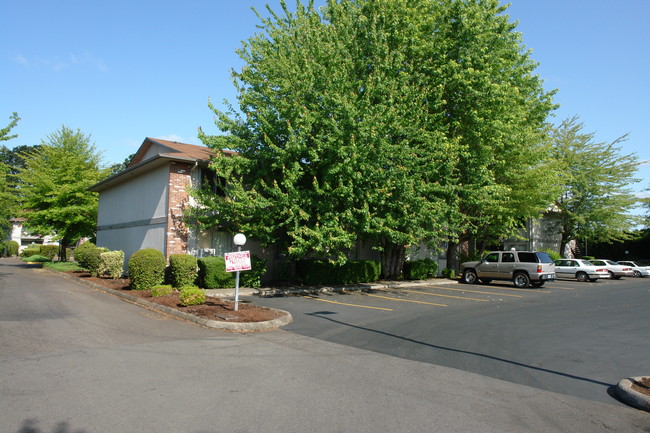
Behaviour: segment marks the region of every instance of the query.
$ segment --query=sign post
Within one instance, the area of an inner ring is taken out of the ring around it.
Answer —
[[[234,311],[238,311],[239,284],[240,271],[251,270],[250,251],[241,251],[241,246],[245,244],[246,240],[246,236],[240,233],[234,236],[234,242],[238,248],[238,252],[225,253],[225,260],[226,272],[236,272],[235,303]]]

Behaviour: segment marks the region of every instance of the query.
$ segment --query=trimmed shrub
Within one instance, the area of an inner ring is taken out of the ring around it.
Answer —
[[[27,262],[39,262],[37,263],[51,262],[51,259],[48,258],[38,254],[27,257],[24,257],[20,260]]]
[[[100,276],[101,257],[102,251],[100,248],[95,247],[84,252],[84,262],[82,266],[88,270],[92,276]]]
[[[52,260],[57,255],[59,246],[55,245],[42,245],[40,248],[40,255],[47,257]]]
[[[421,280],[431,278],[437,276],[438,264],[434,260],[427,258],[413,261],[408,261],[404,263],[403,270],[404,278],[411,280]]]
[[[181,288],[180,292],[179,297],[181,304],[185,306],[196,305],[200,305],[205,303],[205,291],[200,289],[195,286],[186,286]]]
[[[18,242],[11,240],[13,241],[8,241],[6,242],[7,248],[7,252],[8,256],[17,256],[19,251],[19,246]]]
[[[189,254],[171,254],[169,260],[169,276],[171,285],[175,288],[192,285],[195,284],[197,277],[197,259]]]
[[[545,249],[541,251],[548,253],[551,258],[554,261],[558,260],[562,258],[561,254],[557,251],[552,249]]]
[[[78,246],[74,251],[74,260],[82,267],[87,269],[88,268],[86,260],[86,256],[88,252],[96,248],[97,248],[95,244],[89,241],[88,241]]]
[[[446,278],[452,279],[455,278],[456,274],[455,275],[455,270],[450,268],[444,268],[441,272],[442,276]]]
[[[240,272],[240,287],[261,288],[261,278],[266,272],[266,260],[260,258],[256,256],[252,255],[251,258],[251,270],[245,271]],[[231,273],[233,278],[233,288],[234,286],[234,280],[235,276],[234,273]]]
[[[349,261],[342,265],[338,265],[322,260],[304,260],[296,262],[296,276],[298,280],[306,284],[315,285],[340,284],[353,284],[363,282],[370,282],[378,280],[381,272],[381,265],[379,261],[365,260],[357,260]]]
[[[147,290],[154,286],[162,284],[164,280],[164,276],[166,265],[166,260],[162,252],[151,248],[140,250],[134,253],[129,260],[128,265],[129,275],[131,279],[131,288],[135,290]]]
[[[174,292],[174,288],[170,285],[156,285],[158,286],[153,286],[151,289],[151,293],[152,297],[157,297],[170,295]]]
[[[40,253],[40,245],[30,245],[21,252],[20,255],[22,257],[28,257],[41,254]]]
[[[111,278],[115,279],[119,278],[123,275],[124,255],[124,251],[109,251],[107,252],[102,252],[100,255],[100,262],[98,272],[99,275],[107,275]]]
[[[199,268],[197,281],[200,287],[207,289],[222,288],[233,288],[236,284],[236,276],[235,272],[226,272],[225,267],[225,261],[224,257],[213,256],[213,257],[198,258],[198,266]],[[240,272],[240,287],[248,287],[257,288],[261,287],[261,278],[266,272],[266,261],[254,255],[251,258],[251,270]]]
[[[217,256],[198,258],[198,278],[199,286],[208,289],[234,287],[235,284],[234,275],[225,271],[225,257]]]
[[[581,259],[586,260],[595,260],[595,257],[593,256],[582,256]]]

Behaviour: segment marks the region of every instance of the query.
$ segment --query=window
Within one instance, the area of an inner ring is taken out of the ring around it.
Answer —
[[[515,262],[515,258],[513,253],[503,253],[502,256],[502,262]]]
[[[217,176],[216,172],[208,168],[201,168],[201,188],[207,188],[212,192],[222,197],[225,197],[225,191],[226,179],[222,177]]]
[[[497,253],[491,253],[484,257],[485,262],[486,261],[495,263],[499,261],[499,254]]]
[[[537,257],[535,253],[529,252],[520,252],[519,251],[518,256],[520,262],[531,263],[537,263],[538,261]]]

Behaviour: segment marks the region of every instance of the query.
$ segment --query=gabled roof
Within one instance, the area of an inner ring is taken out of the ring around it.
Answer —
[[[212,154],[212,150],[204,146],[181,143],[178,142],[151,138],[147,137],[127,167],[136,165],[144,160],[148,154],[151,158],[152,153],[156,156],[162,156],[172,159],[176,159],[200,161],[209,161]]]
[[[208,147],[146,137],[142,144],[124,171],[111,176],[88,188],[89,191],[99,192],[114,185],[124,182],[136,176],[173,161],[177,161],[206,164],[210,161],[213,151]],[[223,151],[223,153],[231,156],[236,154],[236,152],[230,151]]]

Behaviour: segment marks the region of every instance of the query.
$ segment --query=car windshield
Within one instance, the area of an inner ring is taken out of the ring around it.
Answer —
[[[577,260],[578,263],[582,266],[594,266],[593,263],[583,260]]]
[[[620,264],[617,264],[619,263],[609,260],[606,261],[607,264],[616,266]]]

